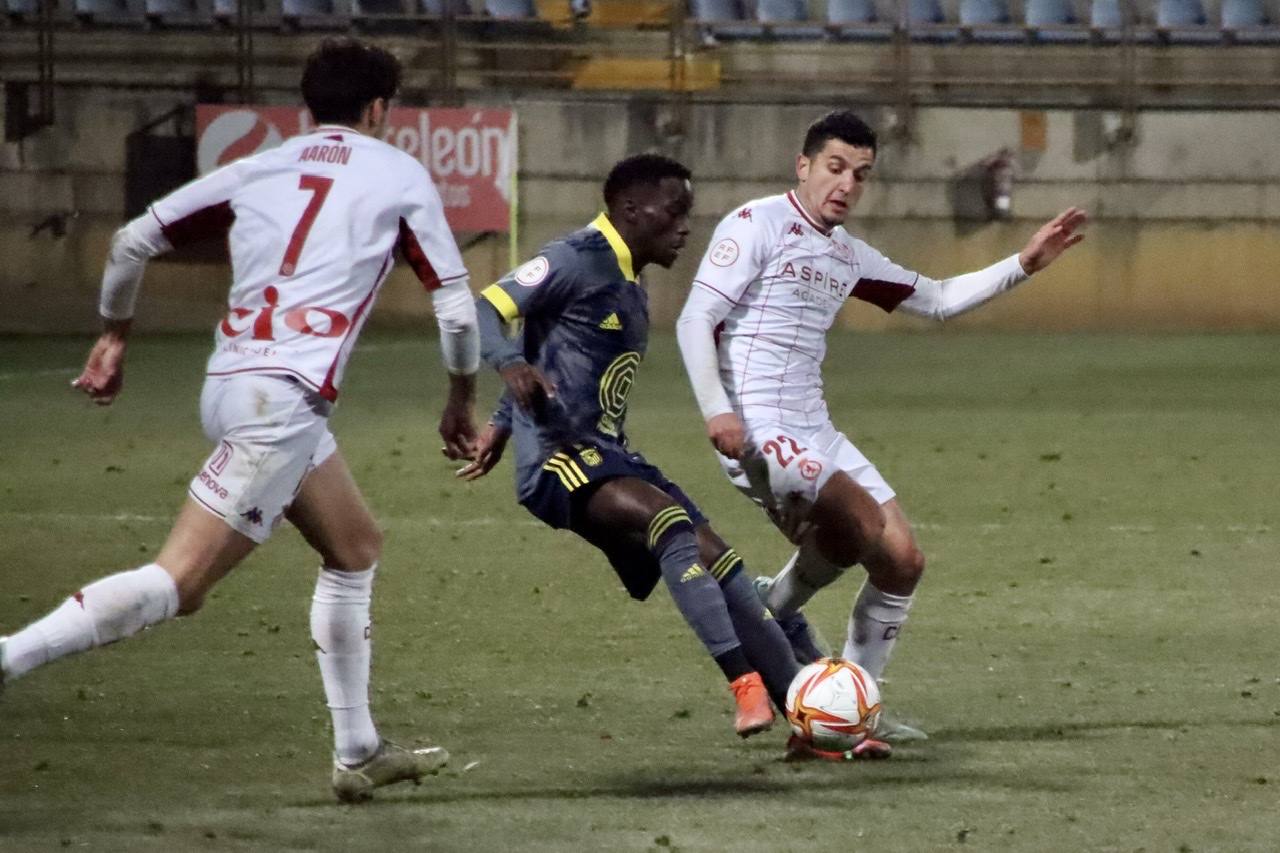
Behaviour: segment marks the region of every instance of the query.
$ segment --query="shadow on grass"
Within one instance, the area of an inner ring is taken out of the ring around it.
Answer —
[[[563,802],[605,800],[647,800],[674,803],[685,800],[710,801],[759,797],[776,803],[775,797],[801,794],[809,798],[827,793],[847,794],[859,788],[911,788],[956,787],[1064,793],[1078,788],[1058,778],[1040,781],[1023,777],[1011,778],[1006,770],[944,769],[927,760],[900,761],[897,757],[890,762],[844,764],[819,762],[792,765],[779,762],[765,774],[742,777],[701,776],[680,778],[686,771],[676,768],[660,770],[648,769],[620,775],[596,785],[533,787],[493,787],[450,790],[452,780],[444,779],[426,783],[423,788],[380,792],[378,798],[357,808],[394,808],[408,805],[501,802]],[[318,799],[292,803],[297,808],[333,807],[332,800]]]
[[[1280,718],[1273,716],[1248,718],[1220,719],[1208,724],[1190,719],[1056,722],[1048,721],[1039,725],[981,727],[941,729],[931,733],[931,739],[940,743],[1000,742],[1014,741],[1031,742],[1114,736],[1131,730],[1178,731],[1194,727],[1198,730],[1220,727],[1233,728],[1272,728],[1280,726]]]

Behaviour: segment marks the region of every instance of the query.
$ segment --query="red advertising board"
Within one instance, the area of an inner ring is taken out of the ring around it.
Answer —
[[[515,112],[501,109],[428,109],[397,107],[391,110],[384,140],[410,154],[428,169],[442,197],[450,227],[455,231],[510,231],[517,162],[517,129]],[[308,111],[302,107],[231,105],[197,105],[196,116],[197,171],[202,175],[235,159],[276,146],[289,137],[309,131],[313,125]]]

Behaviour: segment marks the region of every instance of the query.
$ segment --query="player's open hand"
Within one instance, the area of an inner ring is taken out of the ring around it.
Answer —
[[[1088,221],[1088,215],[1084,210],[1074,207],[1070,207],[1040,228],[1033,236],[1018,257],[1024,271],[1028,274],[1033,274],[1045,268],[1064,252],[1084,239],[1084,234],[1079,232]]]
[[[124,363],[127,345],[127,336],[114,331],[108,331],[101,335],[92,348],[81,373],[71,384],[73,388],[81,390],[96,404],[104,406],[111,404],[122,389],[124,377]]]
[[[555,385],[537,368],[524,362],[515,362],[502,368],[499,372],[514,400],[522,409],[531,414],[535,414],[544,411],[546,403],[555,398]]]
[[[745,448],[745,429],[743,423],[736,413],[725,413],[712,417],[707,423],[707,432],[711,442],[718,452],[731,459],[741,459]]]
[[[497,465],[501,459],[511,432],[490,422],[475,443],[471,463],[456,471],[456,476],[467,481],[473,481],[485,475]]]

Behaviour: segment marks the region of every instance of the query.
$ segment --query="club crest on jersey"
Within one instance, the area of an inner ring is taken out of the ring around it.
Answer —
[[[530,287],[537,285],[544,281],[549,273],[549,262],[544,256],[538,256],[519,267],[514,276],[515,281],[523,286]]]
[[[816,480],[821,475],[823,468],[822,464],[815,460],[809,459],[805,459],[801,461],[799,469],[800,473],[803,478],[812,482]]]
[[[579,458],[586,464],[593,467],[598,466],[602,463],[602,458],[599,452],[594,448],[587,447],[580,451]]]
[[[738,244],[732,238],[725,238],[714,245],[709,254],[709,258],[714,265],[725,267],[729,266],[736,262],[740,251]]]

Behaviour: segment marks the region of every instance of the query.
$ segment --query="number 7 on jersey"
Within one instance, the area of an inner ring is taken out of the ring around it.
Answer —
[[[333,183],[333,178],[305,174],[300,176],[299,189],[312,192],[312,196],[301,216],[292,234],[278,273],[282,276],[292,276],[296,270],[297,262],[308,235]]]

